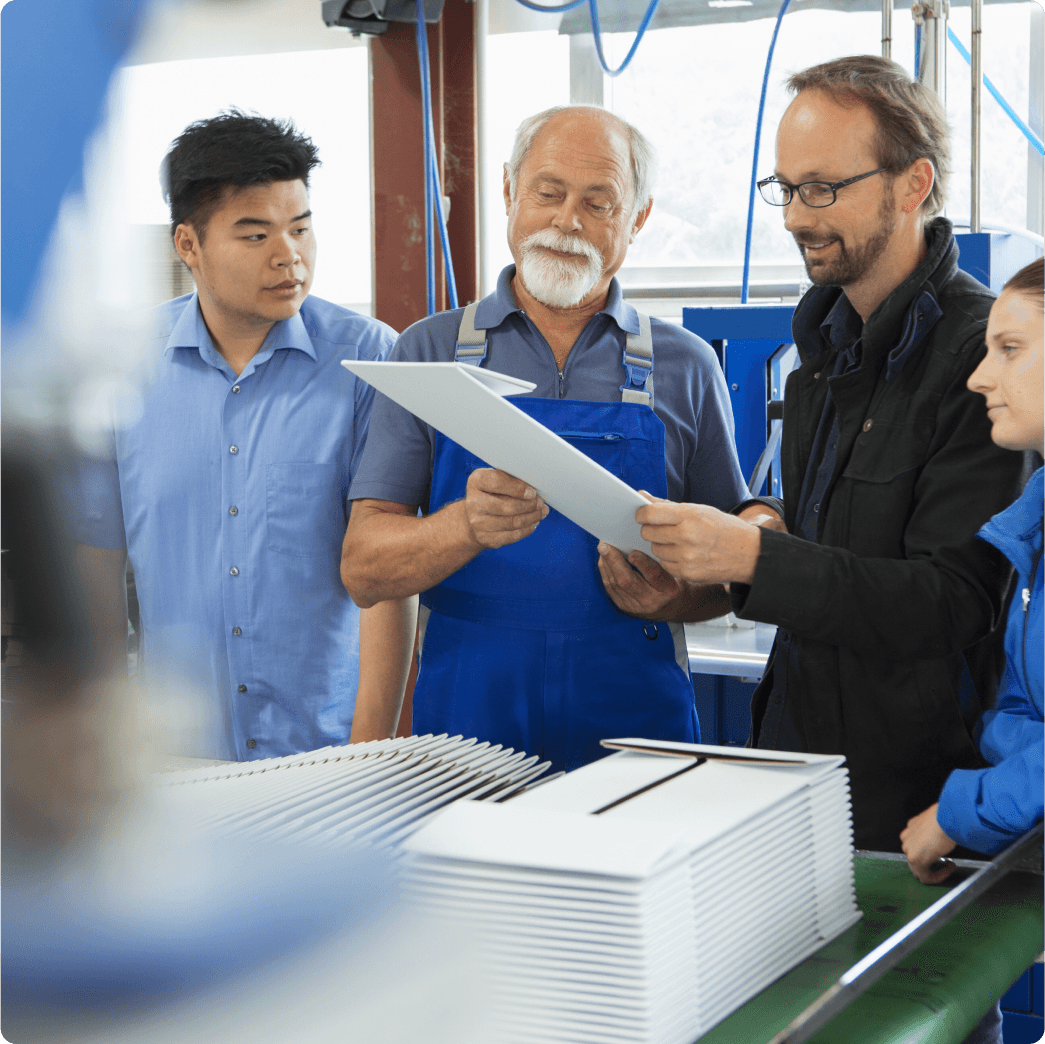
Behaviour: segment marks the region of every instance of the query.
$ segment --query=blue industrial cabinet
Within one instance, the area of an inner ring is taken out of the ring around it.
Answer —
[[[1043,1005],[1043,965],[1035,962],[1000,1000],[1003,1013],[1003,1034],[1004,1044],[1038,1044],[1045,1035],[1045,1012]]]
[[[741,305],[737,306],[713,306],[683,309],[683,326],[711,343],[723,368],[730,396],[735,425],[737,450],[742,472],[751,485],[757,463],[766,447],[772,424],[780,425],[779,414],[771,404],[782,402],[786,376],[797,363],[797,352],[792,348],[791,321],[793,305]],[[779,456],[777,451],[776,465],[769,470],[769,492],[779,496]],[[754,494],[762,492],[762,482],[758,482],[758,489],[752,488]]]

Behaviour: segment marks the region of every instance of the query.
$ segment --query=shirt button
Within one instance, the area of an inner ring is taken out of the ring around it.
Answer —
[[[232,455],[238,454],[239,450],[237,446],[231,445],[229,451]]]
[[[869,432],[873,426],[873,419],[867,419],[864,423],[862,427],[863,432]]]
[[[821,374],[820,372],[817,372],[813,374],[814,379],[819,379],[819,378]]]
[[[254,749],[256,746],[256,742],[253,738],[246,741],[246,745],[248,749]]]
[[[231,390],[235,394],[236,394],[240,393],[241,389],[241,388],[238,384],[233,386]]]
[[[242,632],[241,628],[237,626],[232,629],[232,634],[235,636],[241,636]]]
[[[813,512],[818,513],[819,508],[819,504],[815,504],[813,507]]]
[[[231,506],[229,509],[229,514],[233,516],[238,515],[238,508],[235,506]]]
[[[782,630],[778,632],[780,640],[783,642],[787,642],[790,636],[787,631]]]
[[[232,566],[229,571],[231,576],[239,576],[239,571],[237,567]]]
[[[246,693],[247,691],[247,686],[241,683],[238,687],[238,692],[241,693]]]

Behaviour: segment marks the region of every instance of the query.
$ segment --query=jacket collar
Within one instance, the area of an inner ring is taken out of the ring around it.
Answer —
[[[991,518],[979,531],[978,536],[998,548],[1009,560],[1021,576],[1026,576],[1032,567],[1034,560],[1042,545],[1043,498],[1045,498],[1045,469],[1039,468],[1031,477],[1020,498],[1008,508]]]
[[[891,379],[941,316],[938,300],[940,290],[953,276],[957,269],[958,249],[952,233],[951,223],[946,218],[936,218],[926,226],[927,254],[914,271],[882,301],[863,326],[862,352],[864,360],[874,363],[884,356],[901,352],[899,362],[891,367]],[[793,334],[803,360],[828,350],[832,346],[821,334],[820,328],[844,292],[840,287],[813,286],[796,306],[792,324]]]
[[[496,290],[481,301],[476,312],[475,325],[477,329],[494,329],[500,326],[511,313],[523,314],[515,300],[511,285],[516,272],[516,265],[509,265],[499,274]],[[624,332],[635,334],[640,332],[637,311],[624,300],[620,282],[614,277],[610,282],[606,305],[600,313],[611,317]]]

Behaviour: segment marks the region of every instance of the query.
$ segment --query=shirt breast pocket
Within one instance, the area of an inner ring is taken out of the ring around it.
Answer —
[[[339,549],[344,535],[344,515],[338,478],[340,465],[337,461],[320,463],[281,463],[267,465],[267,547],[274,552],[304,557],[328,554]]]

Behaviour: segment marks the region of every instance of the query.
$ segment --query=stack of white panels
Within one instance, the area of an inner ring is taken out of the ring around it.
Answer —
[[[624,1041],[688,1044],[782,974],[858,920],[852,873],[852,843],[847,776],[840,758],[622,739],[617,744],[660,749],[661,753],[621,752],[495,806],[460,802],[433,819],[405,842],[407,886],[415,895],[472,924],[479,930],[508,1041]]]
[[[167,773],[163,776],[166,804],[182,808],[203,829],[220,836],[310,843],[328,846],[361,845],[394,848],[433,814],[458,798],[503,800],[545,772],[549,764],[502,747],[456,737],[427,735],[327,748],[305,754]]]

